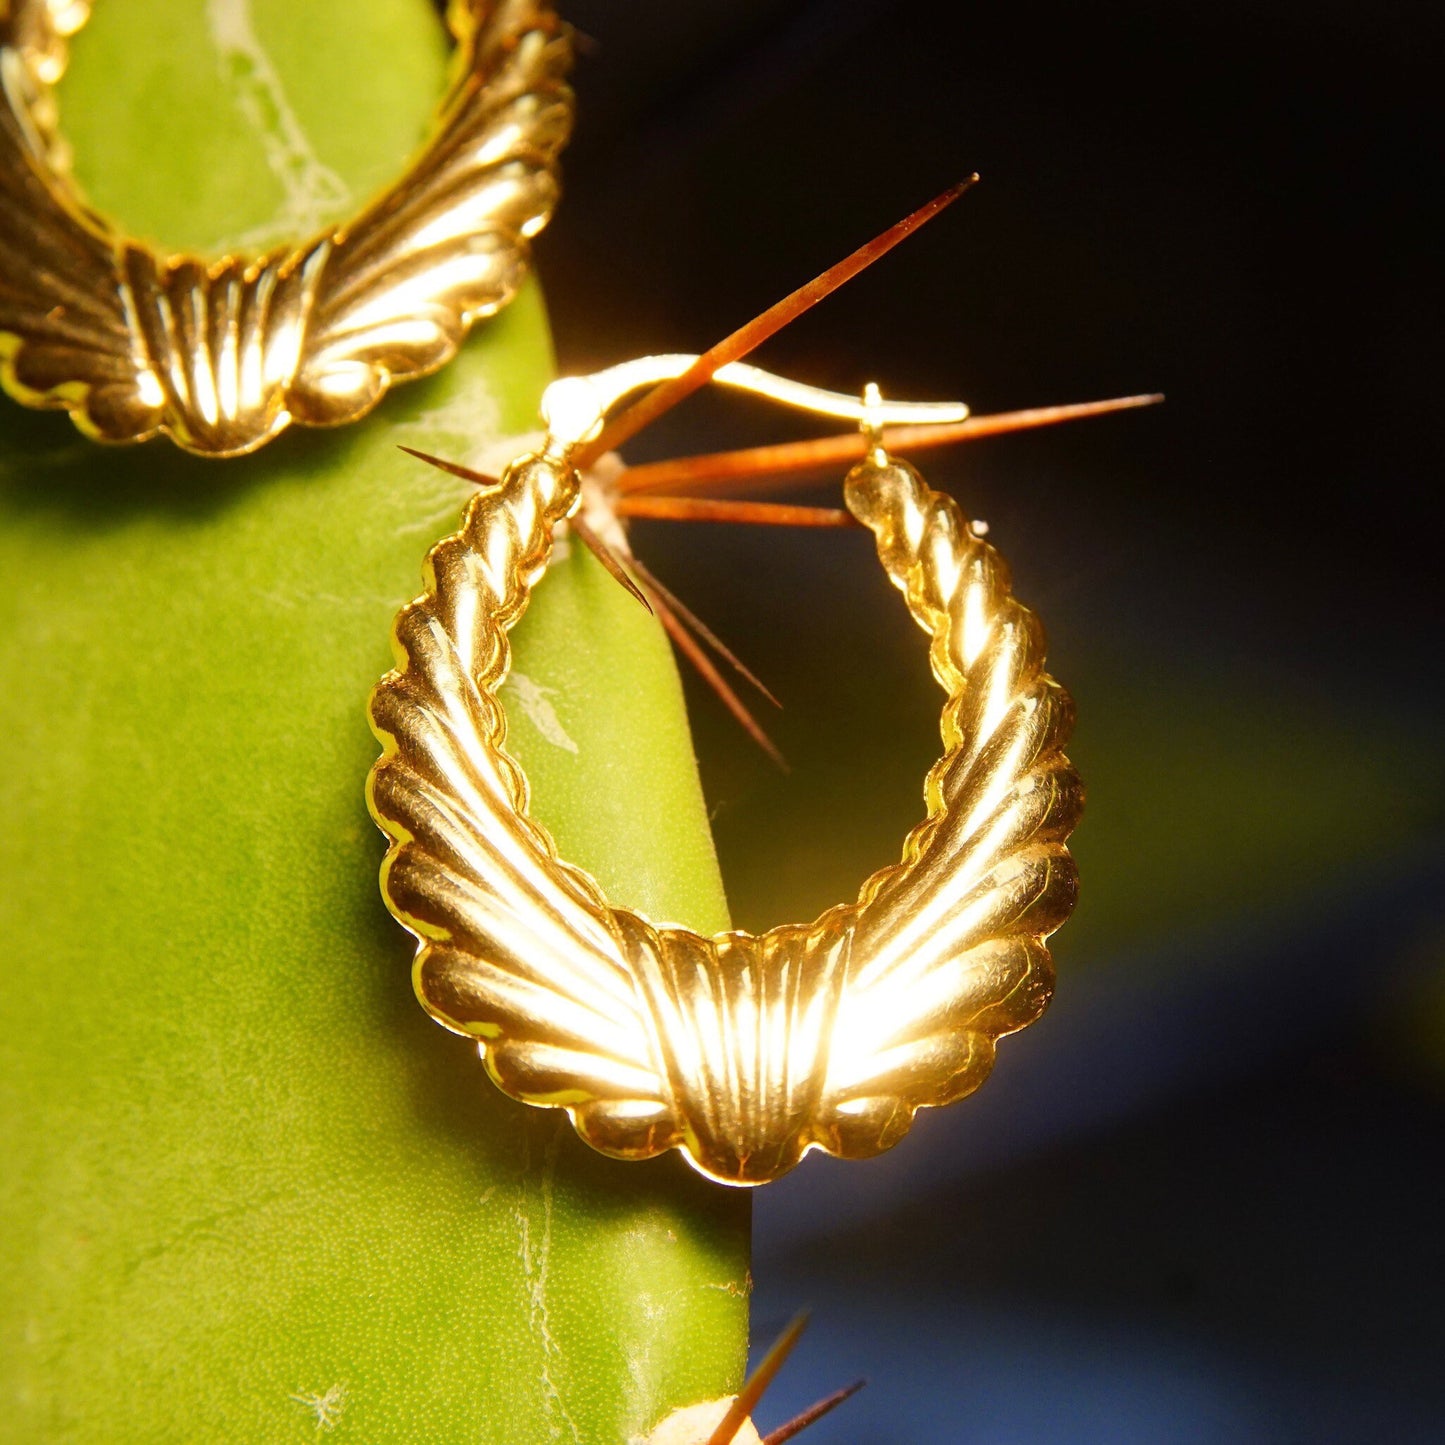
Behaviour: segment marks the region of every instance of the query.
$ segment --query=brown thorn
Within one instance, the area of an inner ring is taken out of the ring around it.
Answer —
[[[858,1392],[868,1382],[864,1379],[859,1379],[850,1385],[819,1401],[762,1439],[762,1445],[783,1445],[809,1426],[817,1421]]]
[[[719,522],[827,528],[851,528],[859,525],[850,513],[843,509],[761,503],[752,503],[700,497],[671,497],[652,495],[620,497],[614,508],[618,515],[653,520]]]
[[[748,1379],[731,1407],[707,1441],[705,1445],[729,1445],[779,1371],[806,1328],[808,1316],[806,1311],[796,1315]]]
[[[681,376],[655,386],[606,425],[597,439],[579,449],[574,463],[583,470],[607,451],[616,448],[704,384],[725,364],[740,359],[819,301],[852,278],[957,199],[979,179],[975,174],[942,193],[783,299],[703,353]]]
[[[592,552],[611,575],[651,614],[654,610],[648,598],[632,579],[621,560],[611,548],[579,517],[574,516],[570,521],[570,526],[575,534]]]
[[[495,486],[499,484],[499,479],[473,470],[435,455],[404,445],[398,444],[400,450],[441,470],[462,479],[484,486]]]
[[[717,695],[723,704],[753,740],[785,774],[792,771],[782,754],[715,666],[706,652],[659,596],[653,595],[653,610],[673,641]]]
[[[691,609],[674,594],[638,559],[633,558],[631,564],[641,582],[665,604],[678,618],[716,652],[771,703],[781,710],[782,704],[772,692]]]
[[[722,483],[732,485],[769,485],[774,475],[850,463],[863,457],[867,446],[859,431],[826,438],[671,459],[627,468],[617,475],[613,484],[631,506],[640,493]],[[883,435],[884,446],[893,451],[913,450],[1067,422],[1155,404],[1165,400],[1161,394],[1145,394],[1092,402],[1037,408],[967,418],[962,422],[885,428]]]

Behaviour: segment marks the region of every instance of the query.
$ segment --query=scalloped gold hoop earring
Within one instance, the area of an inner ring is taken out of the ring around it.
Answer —
[[[528,812],[527,779],[506,748],[506,720],[497,694],[510,668],[509,637],[549,559],[554,527],[580,505],[578,465],[614,405],[633,390],[685,374],[696,357],[652,357],[550,386],[542,402],[547,441],[473,496],[459,529],[428,554],[425,592],[398,615],[393,634],[398,666],[374,689],[368,713],[384,751],[368,778],[371,813],[391,841],[381,875],[387,907],[418,939],[413,978],[422,1005],[447,1028],[476,1039],[492,1080],[514,1099],[566,1109],[582,1139],[606,1154],[637,1160],[678,1148],[701,1173],[726,1184],[755,1185],[780,1177],[813,1148],[851,1159],[876,1154],[900,1140],[920,1108],[946,1104],[973,1091],[992,1068],[997,1039],[1034,1021],[1051,997],[1052,967],[1045,940],[1073,908],[1077,880],[1065,842],[1082,809],[1082,785],[1063,751],[1074,715],[1068,695],[1045,671],[1041,624],[1013,597],[1007,567],[955,504],[882,448],[884,424],[960,420],[966,407],[886,404],[871,387],[861,403],[729,364],[712,379],[862,424],[869,446],[844,483],[848,511],[874,534],[880,563],[931,640],[931,667],[946,695],[941,724],[944,753],[925,780],[926,818],[905,840],[901,861],[866,880],[855,902],[833,908],[812,923],[706,937],[611,905],[594,879],[558,858],[552,838]]]
[[[555,163],[571,125],[570,40],[546,0],[451,0],[444,10],[457,46],[453,80],[437,114],[432,138],[399,181],[346,224],[255,258],[162,255],[120,233],[86,206],[66,177],[51,88],[65,68],[68,40],[87,20],[91,0],[9,0],[0,13],[0,385],[27,406],[68,410],[81,431],[102,441],[135,443],[163,433],[190,452],[219,457],[253,452],[292,422],[336,426],[366,415],[393,382],[431,373],[452,357],[472,323],[509,302],[528,269],[528,240],[544,227],[556,202]]]

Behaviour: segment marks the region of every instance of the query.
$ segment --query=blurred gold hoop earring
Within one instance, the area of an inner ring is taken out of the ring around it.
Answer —
[[[1051,996],[1052,968],[1045,940],[1072,910],[1077,882],[1065,841],[1082,808],[1082,787],[1063,750],[1073,721],[1069,696],[1045,673],[1042,626],[1013,596],[1003,559],[973,531],[958,506],[881,447],[883,424],[959,419],[966,407],[886,405],[871,387],[863,402],[799,386],[734,363],[713,379],[864,424],[871,448],[845,479],[846,506],[874,535],[880,562],[931,641],[931,667],[947,695],[942,715],[943,755],[926,779],[927,818],[905,839],[901,862],[868,878],[855,902],[833,908],[812,923],[706,937],[611,905],[591,876],[559,860],[551,837],[529,814],[526,777],[506,750],[505,718],[497,694],[510,666],[509,637],[549,559],[554,525],[578,507],[580,480],[572,459],[623,395],[684,372],[695,357],[656,357],[552,385],[542,402],[548,439],[470,501],[460,529],[429,553],[426,591],[400,613],[393,632],[399,665],[373,691],[369,717],[384,749],[368,780],[371,813],[392,842],[381,875],[387,906],[418,939],[413,981],[423,1005],[445,1027],[477,1039],[492,1079],[514,1099],[565,1109],[586,1142],[607,1154],[638,1160],[677,1147],[702,1174],[743,1186],[774,1180],[815,1148],[849,1159],[875,1154],[900,1140],[920,1107],[946,1104],[976,1089],[992,1067],[997,1039],[1035,1020]]]

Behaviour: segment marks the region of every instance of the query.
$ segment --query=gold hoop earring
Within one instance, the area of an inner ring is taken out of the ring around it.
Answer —
[[[545,0],[455,0],[444,8],[458,48],[455,80],[439,109],[432,139],[402,178],[357,217],[294,248],[284,247],[253,259],[161,255],[118,232],[84,205],[57,163],[53,86],[65,67],[67,42],[88,16],[89,0],[12,0],[0,13],[0,385],[27,406],[68,410],[81,431],[102,441],[137,442],[164,433],[189,452],[231,457],[256,450],[292,422],[332,427],[370,412],[392,383],[430,373],[452,358],[471,324],[505,306],[527,272],[529,239],[545,226],[556,200],[555,162],[571,128],[571,97],[564,80],[570,59],[569,37]]]
[[[1012,595],[1007,567],[951,500],[881,448],[884,424],[959,419],[967,408],[886,404],[871,387],[862,404],[732,364],[713,379],[864,424],[873,444],[844,482],[847,508],[874,533],[880,562],[931,641],[932,670],[945,691],[942,757],[925,780],[926,818],[905,840],[901,862],[868,878],[856,899],[807,924],[705,937],[612,906],[591,876],[559,860],[548,832],[528,815],[527,779],[506,750],[506,722],[497,694],[510,666],[509,637],[548,561],[554,526],[578,507],[580,479],[571,459],[624,394],[683,372],[696,358],[660,356],[552,385],[542,402],[548,441],[471,499],[460,529],[428,554],[426,591],[399,614],[393,633],[398,665],[373,691],[369,718],[384,749],[368,780],[371,814],[392,841],[381,874],[387,906],[418,939],[413,978],[421,1003],[445,1027],[477,1039],[491,1078],[514,1099],[566,1109],[583,1140],[605,1153],[636,1160],[678,1148],[702,1174],[731,1185],[775,1180],[814,1148],[850,1159],[879,1153],[906,1134],[918,1108],[946,1104],[974,1090],[991,1069],[997,1039],[1035,1020],[1051,996],[1052,967],[1045,939],[1071,912],[1077,881],[1065,842],[1082,809],[1082,787],[1063,750],[1073,721],[1070,698],[1045,672],[1042,626]]]

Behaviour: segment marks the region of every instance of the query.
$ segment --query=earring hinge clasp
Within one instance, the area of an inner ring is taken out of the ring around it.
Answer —
[[[550,437],[563,451],[596,437],[608,413],[631,392],[683,375],[698,359],[695,354],[666,354],[629,360],[589,376],[562,378],[549,385],[542,398],[541,413]],[[718,368],[711,380],[801,410],[852,421],[869,426],[951,423],[966,420],[970,408],[961,402],[896,402],[877,399],[875,387],[867,398],[833,392],[780,377],[744,362],[733,362]]]

